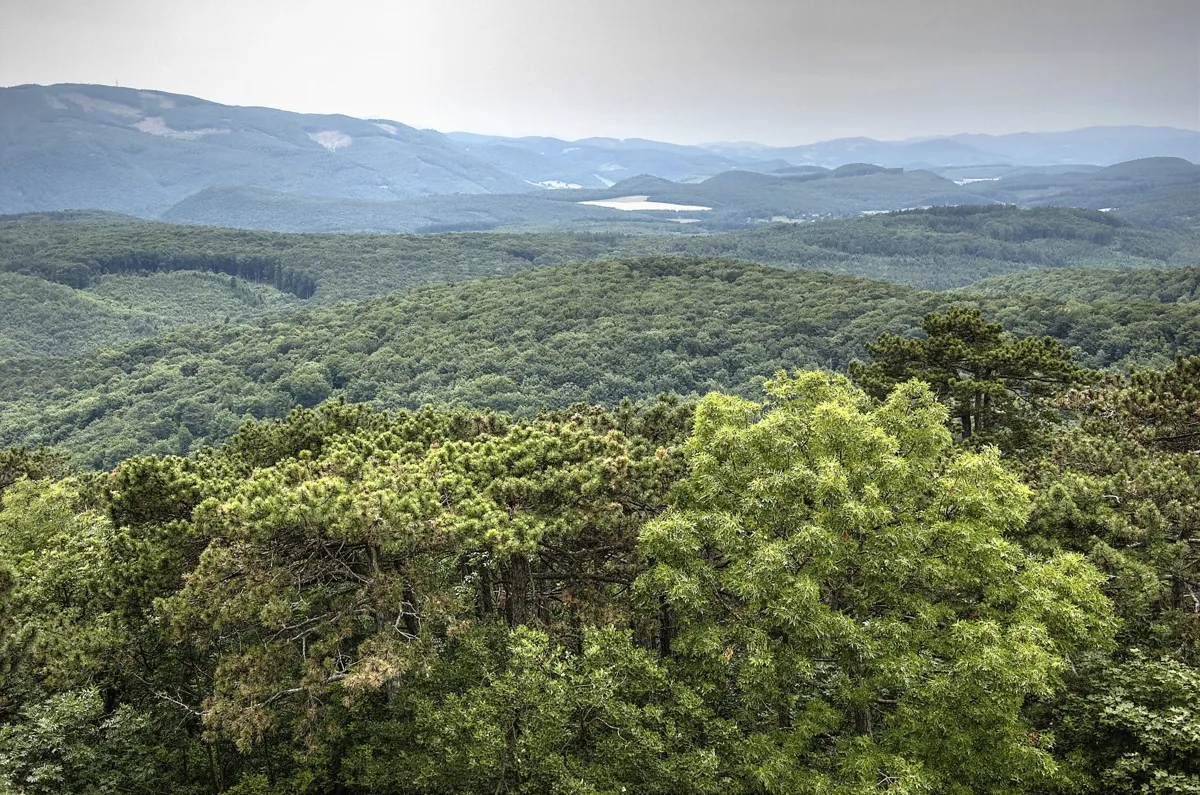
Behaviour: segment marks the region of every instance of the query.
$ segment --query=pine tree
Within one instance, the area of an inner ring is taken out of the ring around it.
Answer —
[[[921,324],[923,339],[885,334],[867,348],[874,361],[870,364],[854,363],[852,373],[858,384],[879,399],[885,397],[896,385],[915,377],[929,384],[939,400],[947,406],[956,435],[973,446],[995,443],[1008,451],[1023,450],[1037,443],[1040,433],[1059,418],[1053,400],[1071,386],[1088,382],[1092,375],[1072,362],[1071,354],[1054,338],[1018,338],[1005,332],[1002,325],[986,322],[978,310],[953,306],[944,313],[927,314]]]

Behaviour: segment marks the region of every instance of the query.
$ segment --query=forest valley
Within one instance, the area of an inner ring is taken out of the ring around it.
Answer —
[[[1119,374],[1088,369],[1056,338],[1008,333],[975,307],[947,306],[926,314],[917,335],[882,332],[845,371],[781,371],[750,396],[716,392],[699,399],[664,396],[522,413],[452,407],[385,410],[322,397],[282,418],[245,421],[228,442],[172,455],[132,457],[95,472],[50,449],[11,448],[0,458],[0,793],[365,794],[370,793],[1070,793],[1200,794],[1200,357]]]

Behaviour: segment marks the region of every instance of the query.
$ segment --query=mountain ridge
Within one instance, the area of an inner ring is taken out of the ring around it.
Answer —
[[[418,129],[395,120],[358,118],[344,114],[306,114],[260,106],[235,106],[162,90],[65,83],[46,86],[31,84],[0,88],[0,213],[93,208],[153,217],[204,189],[226,184],[301,195],[391,201],[436,195],[533,192],[547,188],[604,188],[644,173],[676,182],[692,182],[731,170],[771,172],[786,168],[834,168],[860,162],[909,170],[983,169],[1061,166],[1065,163],[1102,165],[1149,156],[1174,156],[1200,163],[1200,132],[1177,128],[1095,127],[1073,131],[992,136],[966,133],[905,141],[880,141],[862,136],[780,148],[758,144],[717,143],[695,146],[636,138],[590,137],[572,141],[550,136],[511,137]]]
[[[443,136],[395,122],[365,120],[338,114],[300,114],[267,108],[228,106],[194,97],[163,92],[78,84],[0,89],[0,212],[95,208],[152,217],[203,188],[226,183],[338,198],[410,198],[429,194],[519,192],[532,189],[521,180],[471,156]]]

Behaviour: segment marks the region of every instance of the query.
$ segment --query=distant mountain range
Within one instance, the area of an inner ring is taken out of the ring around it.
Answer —
[[[1095,127],[1066,132],[1024,133],[997,136],[966,134],[920,140],[891,142],[862,138],[839,139],[805,146],[774,148],[750,144],[705,144],[704,149],[729,157],[753,156],[764,159],[784,159],[795,165],[816,165],[833,168],[849,162],[867,162],[885,166],[934,170],[993,165],[1014,166],[1110,165],[1131,160],[1155,157],[1174,157],[1200,163],[1200,131],[1179,129],[1128,126],[1124,127]]]
[[[213,185],[237,185],[293,193],[345,198],[392,200],[434,194],[510,193],[535,189],[520,178],[478,159],[439,133],[418,130],[393,121],[301,114],[262,108],[231,107],[176,94],[89,85],[0,88],[0,212],[91,207],[153,218],[190,195]]]
[[[518,194],[432,196],[387,202],[306,196],[241,187],[213,187],[189,197],[163,214],[161,219],[178,223],[287,231],[374,231],[383,232],[616,230],[637,233],[721,231],[773,223],[801,223],[919,207],[1003,203],[1029,207],[1058,205],[1110,211],[1142,225],[1175,228],[1200,226],[1200,166],[1178,158],[1154,158],[1124,163],[1087,172],[1021,172],[1003,178],[953,181],[926,171],[908,171],[854,163],[833,170],[816,167],[792,167],[777,175],[738,170],[723,172],[698,183],[677,182],[646,175],[628,179],[605,189],[549,190]],[[645,209],[634,211],[615,209],[631,206]]]
[[[732,142],[687,146],[640,139],[593,138],[575,141],[544,137],[516,138],[419,130],[393,120],[302,114],[265,108],[232,107],[178,94],[104,86],[64,84],[0,88],[0,213],[86,208],[191,222],[298,227],[418,230],[593,222],[638,215],[557,203],[628,194],[660,193],[665,201],[711,206],[724,224],[800,215],[827,216],[931,204],[994,201],[1038,203],[1051,193],[1065,199],[1085,188],[1081,178],[1103,166],[1138,158],[1165,157],[1200,163],[1200,132],[1165,128],[1120,127],[996,136],[968,135],[895,142],[851,138],[789,148]],[[902,172],[840,172],[847,164],[873,164]],[[992,179],[1026,180],[1004,193]],[[729,173],[750,172],[745,178],[704,179]],[[827,182],[830,169],[853,180]],[[1185,174],[1180,190],[1194,189]],[[800,182],[817,179],[823,184],[801,187]]]
[[[990,204],[995,200],[929,172],[892,169],[860,164],[802,174],[774,175],[742,171],[725,171],[699,183],[681,183],[647,175],[628,179],[602,190],[548,190],[522,194],[425,197],[389,202],[302,196],[242,187],[205,189],[164,212],[162,219],[179,223],[292,231],[366,231],[405,232],[521,230],[529,231],[611,229],[633,232],[677,232],[683,229],[712,231],[742,228],[764,223],[814,221],[891,210],[939,205]],[[663,209],[638,211],[617,210],[642,196]]]

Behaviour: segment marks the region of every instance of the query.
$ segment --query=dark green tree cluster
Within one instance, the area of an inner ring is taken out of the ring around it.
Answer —
[[[775,224],[724,234],[640,234],[625,227],[574,232],[442,234],[297,234],[151,222],[105,213],[48,213],[0,217],[0,272],[30,275],[78,287],[89,286],[107,274],[195,270],[220,273],[269,284],[322,303],[369,298],[406,287],[509,273],[530,267],[618,256],[674,255],[727,257],[788,268],[814,269],[887,280],[929,289],[963,286],[989,276],[1050,268],[1150,268],[1195,265],[1200,244],[1194,232],[1145,229],[1128,224],[1114,215],[1058,206],[1025,210],[1010,206],[987,205],[933,208],[814,224]],[[698,200],[677,197],[687,204]]]
[[[0,219],[0,304],[10,311],[0,314],[0,359],[88,354],[192,325],[213,326],[272,318],[299,309],[374,298],[399,289],[512,274],[535,267],[560,266],[614,256],[678,256],[733,258],[787,269],[818,270],[940,290],[967,286],[983,278],[1064,269],[1123,268],[1136,283],[1138,272],[1188,266],[1200,261],[1200,240],[1193,234],[1136,228],[1105,214],[1059,207],[1024,211],[1009,206],[939,208],[818,224],[777,224],[726,234],[634,234],[613,232],[404,235],[286,234],[152,223],[101,213],[46,213]],[[1129,287],[1139,301],[1182,299],[1185,285],[1148,295],[1139,283]],[[1125,309],[1119,290],[1087,299],[1113,303],[1097,313],[1106,318]],[[1117,340],[1105,363],[1119,362],[1128,344]],[[1001,300],[1012,297],[1002,283],[987,286]],[[1100,283],[1084,276],[1079,279],[1099,291]],[[1024,295],[1021,306],[1042,300]],[[1152,347],[1159,335],[1145,337]]]
[[[952,307],[943,314],[931,313],[921,321],[922,338],[886,334],[866,347],[873,360],[870,364],[855,363],[852,369],[858,382],[874,395],[883,396],[900,383],[916,377],[929,384],[939,399],[947,405],[960,439],[976,445],[991,443],[1010,451],[1036,446],[1042,433],[1057,422],[1058,409],[1053,400],[1071,386],[1087,382],[1095,377],[1074,363],[1070,352],[1051,337],[1016,337],[1005,332],[1002,325],[985,321],[978,309]]]
[[[1200,791],[1200,358],[1182,358],[1165,370],[1139,372],[1073,393],[1066,403],[1083,417],[1078,426],[1056,436],[1043,455],[1027,462],[1029,479],[1037,489],[1034,512],[1027,528],[1026,544],[1041,549],[1067,550],[1085,554],[1106,575],[1106,589],[1121,620],[1116,654],[1084,657],[1078,661],[1070,694],[1060,704],[1063,748],[1109,792],[1188,793]]]

